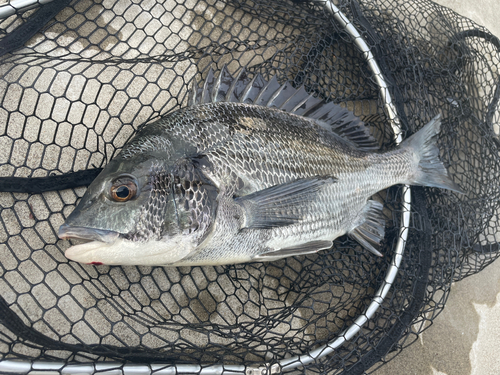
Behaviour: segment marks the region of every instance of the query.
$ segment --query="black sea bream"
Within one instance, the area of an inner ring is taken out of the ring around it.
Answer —
[[[215,265],[253,261],[270,261],[289,256],[307,254],[330,248],[335,238],[347,233],[367,249],[379,255],[377,248],[384,235],[382,204],[369,198],[377,192],[395,184],[414,184],[461,191],[449,178],[446,169],[440,161],[436,141],[440,126],[439,116],[392,151],[381,153],[363,123],[349,111],[332,103],[325,103],[288,83],[280,87],[276,78],[267,82],[258,74],[252,81],[242,72],[234,79],[225,67],[217,78],[210,72],[202,89],[193,88],[189,106],[167,115],[154,123],[141,127],[135,136],[103,170],[90,186],[79,204],[58,231],[61,239],[78,238],[92,241],[71,247],[66,252],[67,258],[84,263],[119,265]]]

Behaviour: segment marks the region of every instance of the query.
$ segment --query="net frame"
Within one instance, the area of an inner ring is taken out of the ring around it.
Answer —
[[[48,4],[54,0],[11,0],[7,4],[0,6],[0,19],[4,19],[18,12],[24,12],[38,7],[41,5]]]
[[[96,372],[108,374],[113,374],[116,368],[120,368],[119,374],[148,374],[167,375],[176,374],[227,375],[238,374],[255,375],[276,374],[294,369],[311,363],[328,355],[356,335],[365,324],[376,312],[387,295],[397,275],[402,260],[409,229],[411,205],[411,188],[408,184],[403,187],[402,202],[402,213],[398,239],[391,263],[387,270],[384,280],[366,310],[355,320],[351,326],[340,333],[337,337],[326,344],[308,353],[298,356],[281,360],[277,363],[265,363],[260,366],[228,365],[157,364],[153,365],[139,365],[120,363],[97,363],[92,366],[87,364],[66,364],[62,362],[51,362],[45,361],[25,362],[14,360],[0,360],[0,372],[26,374],[33,370],[46,371],[61,371],[65,374],[92,374]],[[356,46],[363,55],[376,80],[385,111],[393,131],[396,145],[401,143],[403,139],[396,109],[393,104],[388,84],[367,43],[353,24],[331,0],[314,0],[325,8],[332,18],[336,22],[351,36]],[[0,18],[13,14],[18,9],[28,10],[36,5],[29,0],[29,4],[16,5],[9,4],[13,9],[0,14]]]

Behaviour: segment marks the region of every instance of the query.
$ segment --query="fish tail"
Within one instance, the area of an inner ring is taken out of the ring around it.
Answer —
[[[439,150],[437,146],[437,140],[441,124],[441,116],[437,115],[419,131],[403,142],[402,147],[412,149],[414,154],[418,156],[418,165],[410,180],[407,182],[410,184],[441,188],[451,190],[460,193],[464,192],[456,183],[451,180],[445,167],[439,158]]]

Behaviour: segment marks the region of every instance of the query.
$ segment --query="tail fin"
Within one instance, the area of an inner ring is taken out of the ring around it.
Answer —
[[[447,170],[439,158],[439,150],[436,143],[438,135],[440,131],[441,122],[440,115],[437,115],[419,131],[403,142],[401,147],[406,148],[412,148],[419,158],[418,170],[409,182],[411,184],[435,187],[451,190],[463,194],[463,190],[449,178]]]

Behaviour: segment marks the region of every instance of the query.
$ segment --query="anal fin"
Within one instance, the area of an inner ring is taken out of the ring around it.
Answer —
[[[360,220],[362,223],[358,226],[349,232],[349,236],[357,241],[366,249],[378,256],[382,256],[379,250],[381,241],[385,238],[385,220],[382,213],[383,205],[379,202],[372,200],[368,201],[361,214]]]
[[[321,250],[330,249],[333,245],[333,241],[317,240],[297,245],[276,250],[271,251],[258,255],[251,260],[256,261],[271,261],[291,256],[296,256],[310,254],[315,253]]]

